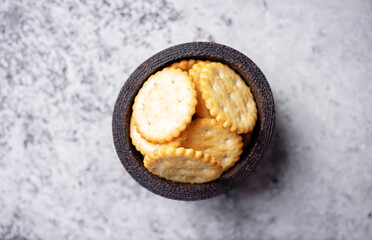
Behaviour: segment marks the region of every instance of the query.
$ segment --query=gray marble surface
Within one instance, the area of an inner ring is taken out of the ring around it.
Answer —
[[[363,240],[372,239],[372,85],[372,2],[367,0],[331,1],[276,1],[272,0],[252,1],[155,1],[151,0],[131,1],[31,1],[1,0],[0,5],[0,240],[93,239],[323,239],[352,239]],[[272,144],[262,163],[246,181],[228,193],[213,199],[196,202],[185,202],[170,200],[154,195],[137,184],[121,166],[113,146],[111,127],[112,110],[119,90],[131,72],[148,57],[169,46],[189,41],[213,41],[228,45],[246,54],[262,69],[270,83],[276,100],[277,122]]]

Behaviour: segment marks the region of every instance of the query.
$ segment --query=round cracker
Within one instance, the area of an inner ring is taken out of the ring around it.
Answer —
[[[210,111],[210,114],[221,124],[226,128],[233,132],[237,132],[239,134],[246,133],[253,130],[257,119],[257,111],[254,99],[249,87],[245,83],[240,76],[229,67],[221,63],[213,62],[204,67],[200,75],[200,90],[202,94],[202,98],[205,100],[206,106]]]
[[[199,61],[198,63],[194,64],[192,68],[190,69],[189,74],[193,81],[195,85],[195,88],[197,92],[197,100],[198,102],[196,106],[196,113],[197,117],[202,118],[213,118],[210,114],[208,109],[205,104],[205,102],[202,97],[202,95],[200,91],[199,77],[202,70],[210,61],[206,60],[208,61]]]
[[[130,124],[130,135],[132,142],[136,149],[144,155],[145,155],[159,148],[174,147],[179,147],[181,144],[182,139],[179,137],[174,139],[169,142],[161,144],[154,143],[146,141],[146,139],[142,138],[143,137],[139,134],[135,125],[132,118],[131,117]]]
[[[190,60],[183,60],[179,62],[176,62],[170,65],[171,69],[172,68],[180,69],[187,72],[193,67],[193,65],[197,63],[199,61],[192,59],[188,59]]]
[[[238,161],[243,150],[243,146],[242,137],[236,133],[232,132],[218,124],[215,119],[210,119],[206,118],[202,119],[199,118],[191,122],[188,128],[181,134],[183,140],[181,144],[182,147],[195,149],[211,155],[214,159],[220,162],[222,166],[224,171],[225,171],[232,167]]]
[[[133,106],[133,112],[132,117],[138,131],[143,138],[150,142],[157,143],[163,143],[168,142],[179,135],[191,121],[192,116],[195,112],[195,107],[197,103],[195,87],[187,73],[179,69],[170,68],[166,68],[149,77],[139,91],[135,99]]]
[[[161,149],[157,149],[145,156],[144,161],[144,166],[155,175],[173,181],[187,183],[203,183],[215,180],[215,179],[219,178],[223,171],[223,169],[219,162],[215,161],[210,155],[193,149],[177,148],[163,148]]]

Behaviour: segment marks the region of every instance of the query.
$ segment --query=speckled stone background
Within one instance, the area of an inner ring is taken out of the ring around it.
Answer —
[[[82,1],[27,1],[6,0],[0,2],[0,240],[95,239],[324,239],[372,239],[372,72],[372,2],[367,0],[332,1],[222,1]],[[276,102],[277,117],[276,128],[270,149],[262,163],[245,182],[225,195],[209,200],[197,202],[180,202],[159,197],[141,187],[127,174],[116,155],[112,141],[111,122],[114,103],[121,87],[131,72],[148,57],[169,46],[188,41],[213,41],[228,45],[249,56],[264,72],[271,85]]]

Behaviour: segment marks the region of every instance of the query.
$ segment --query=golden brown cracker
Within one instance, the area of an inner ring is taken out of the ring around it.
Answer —
[[[196,113],[197,117],[202,118],[214,118],[209,114],[209,109],[205,106],[205,102],[202,97],[202,94],[200,90],[199,77],[202,70],[210,61],[206,60],[208,61],[199,61],[198,63],[194,64],[192,68],[190,69],[189,74],[191,76],[193,83],[194,81],[196,92],[197,90],[197,100],[198,102],[196,106]]]
[[[171,68],[177,68],[187,72],[192,68],[195,63],[197,63],[197,61],[193,59],[188,59],[190,60],[183,60],[179,62],[176,62],[170,65]]]
[[[215,161],[210,155],[193,149],[177,148],[160,148],[162,149],[157,149],[145,156],[144,161],[144,165],[149,171],[158,176],[168,180],[185,183],[203,183],[215,180],[223,173],[223,169],[219,162]]]
[[[132,142],[132,143],[136,148],[136,149],[144,155],[145,155],[159,148],[174,147],[179,147],[181,144],[182,139],[179,137],[176,138],[171,140],[170,142],[165,142],[167,143],[160,144],[149,142],[140,135],[137,130],[132,118],[131,117],[130,124],[130,135]]]
[[[187,148],[192,148],[203,152],[211,155],[216,160],[220,162],[222,166],[224,171],[225,171],[232,167],[239,159],[242,152],[243,145],[241,136],[223,127],[214,119],[210,119],[206,118],[202,119],[199,118],[191,122],[187,129],[181,134],[182,140],[181,146]]]
[[[197,103],[196,96],[197,94],[195,90],[194,84],[188,74],[179,69],[170,68],[166,68],[149,77],[149,78],[144,84],[135,98],[132,117],[138,131],[143,138],[150,142],[157,143],[163,143],[168,142],[179,136],[191,121],[192,116],[195,112],[195,107]]]
[[[249,132],[254,128],[257,118],[257,113],[256,104],[249,88],[238,74],[228,66],[221,63],[213,62],[204,67],[200,75],[199,84],[200,82],[200,90],[205,101],[206,107],[210,110],[210,114],[221,124],[226,128],[230,129],[230,131],[240,134]]]

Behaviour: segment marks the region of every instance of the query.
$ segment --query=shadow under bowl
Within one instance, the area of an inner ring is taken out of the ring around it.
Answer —
[[[225,193],[240,183],[254,170],[261,160],[269,145],[274,128],[275,114],[274,99],[269,85],[264,75],[254,62],[238,51],[229,47],[220,44],[208,42],[192,42],[174,46],[164,50],[154,55],[139,66],[130,76],[122,88],[117,99],[114,109],[112,127],[114,144],[119,158],[128,173],[141,185],[150,191],[161,196],[172,199],[183,200],[199,200],[211,198]],[[211,182],[200,184],[193,184],[173,182],[154,175],[143,166],[143,157],[132,144],[129,133],[130,119],[132,112],[132,107],[135,97],[145,81],[154,73],[175,62],[178,62],[185,59],[195,59],[216,61],[221,62],[229,66],[238,73],[250,88],[254,96],[257,105],[258,117],[252,138],[250,142],[243,152],[238,162],[218,179]]]

